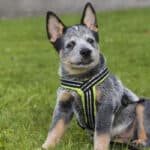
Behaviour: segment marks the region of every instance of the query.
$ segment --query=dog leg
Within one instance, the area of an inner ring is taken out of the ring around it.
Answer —
[[[145,146],[146,144],[147,137],[146,132],[144,126],[144,106],[141,104],[137,104],[136,108],[136,112],[138,125],[137,134],[138,132],[138,139],[133,141],[132,143],[134,144],[141,145]]]
[[[103,134],[99,135],[96,131],[94,138],[94,150],[108,150],[110,139],[110,138],[109,134]]]
[[[67,126],[71,120],[73,115],[72,104],[73,100],[73,96],[68,92],[63,92],[65,91],[61,92],[60,91],[58,98],[58,102],[55,109],[53,117],[52,126],[49,132],[46,140],[42,146],[45,150],[46,149],[50,147],[54,147],[60,140],[60,139],[63,135],[67,127]]]
[[[48,136],[45,142],[42,147],[46,149],[49,147],[53,147],[58,143],[64,132],[66,128],[64,120],[60,119],[56,124],[55,126],[48,135]]]
[[[113,104],[112,106],[111,101],[107,101],[105,102],[101,102],[103,103],[97,102],[97,108],[95,124],[94,142],[94,150],[108,150],[110,141],[110,133],[112,125],[113,117]]]

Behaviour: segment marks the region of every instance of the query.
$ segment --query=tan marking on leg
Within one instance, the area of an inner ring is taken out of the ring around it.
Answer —
[[[59,100],[64,102],[70,100],[71,96],[72,97],[71,93],[64,91],[60,94]]]
[[[145,145],[147,138],[146,132],[144,126],[144,106],[142,104],[138,104],[136,108],[137,121],[138,125],[138,130],[137,128],[138,132],[137,130],[138,134],[138,139],[133,141],[134,144],[140,144]]]
[[[107,134],[97,135],[95,132],[94,139],[94,150],[108,150],[110,141],[110,136]]]
[[[100,101],[101,97],[101,92],[100,88],[97,87],[96,90],[96,100],[99,101]]]
[[[49,147],[53,147],[58,143],[60,139],[63,135],[65,131],[66,127],[66,126],[63,119],[62,119],[58,121],[56,125],[50,132],[48,135],[46,140],[42,146],[43,148],[47,149]]]
[[[143,139],[146,140],[147,138],[147,137],[144,126],[144,106],[140,104],[138,104],[136,110],[138,125],[138,137],[139,139]]]
[[[138,134],[139,139],[147,140],[147,136],[145,130],[142,131],[141,129]]]

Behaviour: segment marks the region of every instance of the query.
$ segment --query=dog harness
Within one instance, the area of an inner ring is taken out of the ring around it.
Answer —
[[[82,127],[84,126],[78,121],[79,126],[82,128],[90,129],[94,129],[95,123],[95,116],[96,110],[95,106],[96,98],[96,86],[100,84],[108,77],[109,73],[108,68],[104,67],[99,73],[90,79],[85,81],[77,81],[67,80],[62,78],[61,81],[61,86],[67,89],[72,90],[76,92],[80,95],[82,102],[82,106],[84,111],[84,115],[86,123],[86,127]]]

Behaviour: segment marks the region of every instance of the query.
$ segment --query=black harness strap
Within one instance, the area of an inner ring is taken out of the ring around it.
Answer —
[[[101,83],[108,77],[109,73],[108,68],[104,67],[100,72],[89,80],[83,81],[74,81],[66,79],[61,79],[61,86],[68,89],[76,91],[81,97],[82,101],[82,104],[84,112],[86,123],[86,128],[89,129],[93,129],[95,125],[95,114],[96,110],[95,109],[96,91],[96,85]],[[80,122],[79,123],[80,125]],[[82,125],[81,126],[82,128]]]

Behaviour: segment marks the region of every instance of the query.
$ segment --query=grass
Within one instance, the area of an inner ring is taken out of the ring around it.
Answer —
[[[57,74],[58,62],[58,58],[57,54],[47,40],[45,28],[45,17],[37,17],[35,18],[26,18],[10,20],[0,20],[0,150],[36,150],[41,147],[42,144],[46,137],[55,104],[56,94],[56,90],[59,85],[59,77]],[[150,21],[149,16],[150,12],[150,8],[143,9],[134,9],[122,11],[105,12],[97,14],[100,28],[100,32],[101,43],[100,41],[101,50],[107,58],[108,65],[111,71],[121,78],[122,82],[139,95],[143,95],[150,98],[150,85],[149,87],[150,79]],[[85,132],[76,125],[75,118],[60,143],[54,150],[92,150],[93,145],[92,145]],[[79,15],[65,15],[60,18],[69,25],[79,22]],[[115,147],[114,150],[126,150],[125,146],[121,148]]]

